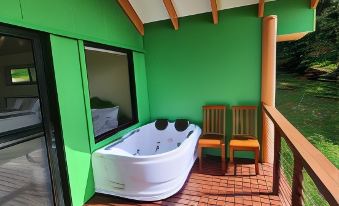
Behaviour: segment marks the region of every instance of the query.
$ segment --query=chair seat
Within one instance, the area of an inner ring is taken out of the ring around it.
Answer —
[[[231,139],[230,143],[230,147],[234,147],[249,148],[258,148],[260,147],[259,142],[257,139]]]
[[[219,145],[223,143],[224,143],[224,137],[223,135],[211,134],[205,134],[201,136],[200,135],[199,141],[199,145]]]

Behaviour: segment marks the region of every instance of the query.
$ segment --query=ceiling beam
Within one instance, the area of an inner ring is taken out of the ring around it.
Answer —
[[[163,0],[163,2],[165,6],[169,16],[172,22],[173,26],[175,30],[178,30],[179,27],[178,18],[177,14],[173,5],[172,0]]]
[[[210,0],[212,13],[213,21],[214,24],[218,24],[218,13],[217,0]]]
[[[136,28],[141,35],[144,35],[144,27],[142,22],[137,14],[130,3],[129,0],[118,0],[118,2],[124,11]]]
[[[265,0],[259,0],[258,9],[258,17],[264,17],[264,8]]]
[[[309,6],[313,9],[317,9],[316,8],[319,2],[319,0],[311,0],[311,6]]]

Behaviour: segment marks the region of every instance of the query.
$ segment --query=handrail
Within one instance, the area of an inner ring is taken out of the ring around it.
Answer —
[[[319,190],[323,195],[330,205],[338,205],[339,199],[339,173],[337,168],[317,149],[284,117],[275,107],[263,104],[263,112],[271,119],[274,124],[276,129],[278,129],[281,136],[285,138],[292,150],[296,155],[302,159],[301,163],[315,183]]]

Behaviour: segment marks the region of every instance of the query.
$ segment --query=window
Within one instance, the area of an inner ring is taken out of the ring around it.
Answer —
[[[9,68],[9,83],[14,85],[17,84],[35,84],[36,82],[36,75],[35,68],[32,66],[13,66]]]
[[[132,51],[103,45],[101,45],[90,43],[85,43],[85,51],[86,63],[89,86],[90,100],[93,128],[96,142],[100,141],[123,129],[128,127],[138,122],[136,101],[135,84],[132,56]]]

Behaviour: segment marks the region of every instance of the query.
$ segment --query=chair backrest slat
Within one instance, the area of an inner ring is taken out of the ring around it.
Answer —
[[[225,136],[226,127],[225,123],[226,123],[225,117],[226,119],[226,106],[220,105],[216,106],[203,106],[203,134],[214,134],[221,135]]]
[[[234,136],[252,136],[256,138],[257,138],[257,107],[255,106],[233,106],[232,109],[232,118],[233,122],[232,129],[233,127],[232,134]]]

